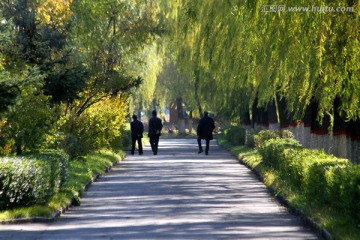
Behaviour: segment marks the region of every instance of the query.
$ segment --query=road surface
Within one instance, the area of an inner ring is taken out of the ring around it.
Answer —
[[[209,155],[197,154],[196,139],[160,139],[158,155],[153,156],[148,145],[145,149],[144,155],[129,156],[109,173],[99,178],[83,196],[81,206],[72,208],[53,223],[45,223],[10,225],[0,225],[0,239],[27,239],[137,239],[202,239],[318,239],[314,233],[303,227],[298,218],[287,212],[271,195],[263,184],[256,177],[252,172],[238,162],[235,157],[212,142]]]

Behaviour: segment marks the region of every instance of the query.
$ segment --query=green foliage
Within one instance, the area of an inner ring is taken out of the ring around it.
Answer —
[[[128,59],[126,62],[127,67],[131,75],[136,75],[140,76],[143,80],[139,87],[133,90],[133,94],[132,95],[136,109],[140,111],[147,108],[150,107],[155,95],[158,99],[167,93],[158,89],[162,86],[157,84],[159,72],[162,66],[162,61],[161,54],[158,49],[160,47],[155,43],[151,45],[146,45],[142,51],[134,56],[134,59]]]
[[[0,7],[0,16],[4,15],[5,20],[1,20],[1,27],[8,25],[12,25],[11,38],[12,42],[7,41],[3,48],[4,56],[4,66],[7,72],[15,73],[12,83],[14,86],[8,88],[8,92],[14,94],[17,86],[15,83],[20,81],[26,77],[26,68],[34,68],[38,69],[38,74],[43,76],[39,83],[45,78],[45,85],[40,86],[44,91],[45,95],[52,97],[52,101],[59,103],[60,101],[71,102],[78,97],[79,92],[83,90],[88,73],[79,60],[75,59],[76,48],[69,49],[67,43],[69,31],[69,24],[65,22],[69,19],[55,14],[48,16],[48,10],[43,5],[45,1],[29,1],[18,0],[10,2],[4,2]],[[59,10],[59,4],[57,3],[52,8],[54,13]],[[47,17],[52,19],[52,21],[62,21],[63,24],[46,21]],[[20,76],[23,72],[25,76]],[[2,63],[0,61],[0,68]]]
[[[91,120],[85,115],[81,115],[79,118],[75,115],[71,115],[66,121],[65,125],[61,127],[65,135],[61,143],[61,146],[70,157],[72,159],[78,158],[84,156],[89,153],[93,150],[97,149],[98,147],[96,136],[93,136],[93,134],[96,134],[96,130],[97,125],[91,125]]]
[[[64,151],[60,150],[43,150],[42,152],[36,155],[33,155],[33,157],[41,160],[51,165],[51,171],[50,175],[52,179],[51,180],[52,184],[53,183],[52,187],[58,191],[63,189],[66,185],[68,180],[69,170],[69,157]]]
[[[21,91],[20,90],[18,86],[19,82],[17,80],[10,78],[10,76],[0,68],[0,112],[4,112],[9,109],[7,108],[10,106],[14,104],[15,104],[17,98]]]
[[[290,138],[294,140],[295,142],[295,139],[291,131],[287,130],[278,131],[272,130],[260,130],[258,133],[253,135],[254,143],[256,148],[261,149],[266,140],[280,138]]]
[[[280,138],[280,131],[262,130],[258,133],[259,134],[254,135],[254,139],[255,147],[260,148],[261,148],[266,140]]]
[[[53,213],[53,209],[51,207],[45,206],[32,206],[28,207],[24,207],[18,208],[11,210],[0,212],[0,220],[4,220],[20,218],[40,217],[49,217]]]
[[[264,174],[264,181],[275,188],[279,192],[285,193],[287,198],[294,194],[302,197],[303,204],[310,208],[315,207],[332,209],[331,211],[337,211],[347,216],[346,220],[347,224],[358,224],[360,221],[360,204],[358,200],[360,196],[360,168],[357,164],[353,164],[345,159],[340,159],[319,150],[312,150],[304,148],[294,139],[291,133],[284,131],[276,131],[263,130],[254,136],[257,151],[247,148],[246,146],[234,147],[231,151],[242,159],[245,163],[253,168],[260,169]],[[228,136],[225,136],[226,141],[219,141],[219,143],[228,144]]]
[[[40,161],[42,166],[46,165],[47,169],[51,169],[56,171],[46,175],[46,177],[50,176],[54,179],[54,183],[58,185],[60,191],[59,191],[52,196],[49,201],[40,205],[33,205],[26,207],[22,206],[0,212],[0,220],[7,220],[17,218],[25,218],[43,216],[48,217],[56,211],[70,203],[72,201],[74,201],[80,204],[79,194],[83,191],[84,186],[97,174],[103,174],[105,168],[123,159],[125,155],[123,152],[116,153],[109,151],[103,151],[96,153],[92,153],[86,156],[83,161],[74,161],[68,162],[65,154],[60,151],[47,151],[41,155],[36,155],[36,161]],[[32,156],[27,156],[25,163],[29,161],[33,161]],[[0,180],[0,192],[3,191],[2,182]],[[62,183],[61,178],[65,176],[66,181]],[[1,159],[0,168],[5,164]],[[66,170],[66,174],[62,173],[59,169]],[[2,201],[4,195],[0,194],[0,201]],[[56,179],[53,174],[59,177]],[[0,179],[4,179],[1,176]]]
[[[262,155],[264,159],[264,164],[266,164],[276,169],[278,169],[285,166],[282,165],[285,164],[287,159],[285,154],[283,154],[285,150],[285,149],[290,148],[300,147],[300,145],[297,141],[293,139],[283,138],[274,138],[276,139],[271,139],[267,140],[262,144],[260,145],[263,147],[259,148],[259,151]]]
[[[153,1],[150,5],[145,1],[135,1],[131,0],[121,1],[114,0],[98,1],[85,0],[83,1],[74,1],[71,7],[75,19],[72,31],[74,37],[72,43],[79,47],[82,51],[79,57],[88,65],[91,75],[86,90],[79,101],[84,107],[79,109],[79,114],[92,103],[96,102],[94,96],[112,96],[129,92],[132,88],[137,87],[143,82],[149,87],[146,98],[153,94],[154,82],[153,65],[157,65],[153,59],[150,60],[148,55],[154,54],[155,48],[151,46],[157,31],[158,26],[155,16],[157,9],[157,4]],[[147,80],[143,81],[144,78],[151,78]],[[148,101],[148,99],[143,99],[144,102]],[[139,100],[141,104],[142,99]],[[151,71],[151,77],[149,77]]]
[[[75,99],[79,98],[79,93],[85,88],[89,75],[88,70],[83,66],[65,67],[62,65],[48,74],[49,75],[45,78],[44,91],[45,94],[51,96],[52,102],[59,103],[63,102],[68,103],[72,103]]]
[[[124,99],[114,98],[109,97],[89,107],[83,114],[79,115],[73,112],[69,115],[64,117],[61,121],[64,123],[61,127],[62,132],[64,133],[62,142],[60,145],[69,155],[72,160],[86,155],[92,151],[104,148],[117,150],[121,147],[121,140],[124,133],[124,127],[127,108]]]
[[[40,155],[33,155],[18,157],[5,157],[0,159],[0,210],[23,206],[27,206],[37,204],[44,204],[66,184],[68,167],[67,163],[68,157],[61,152],[57,151],[50,151]]]
[[[255,147],[255,142],[254,137],[255,137],[257,133],[259,133],[260,130],[255,128],[251,128],[246,130],[246,144],[247,146],[252,148]]]
[[[358,165],[350,163],[348,160],[338,158],[318,150],[311,150],[300,147],[298,143],[291,139],[282,139],[279,138],[267,140],[259,150],[263,158],[263,164],[274,169],[279,173],[279,177],[287,182],[291,188],[304,195],[308,202],[316,206],[327,206],[337,211],[341,211],[349,216],[357,222],[360,222],[360,205],[358,200],[360,196],[360,169]]]
[[[265,184],[275,190],[276,194],[280,194],[288,200],[290,204],[303,211],[310,217],[328,230],[335,239],[358,239],[360,235],[358,228],[360,220],[360,208],[359,204],[360,190],[360,169],[359,165],[351,163],[347,160],[334,157],[319,150],[312,150],[304,148],[290,138],[274,138],[274,139],[265,140],[260,149],[243,146],[232,147],[231,152],[244,162],[248,166],[254,169],[261,174]],[[218,142],[228,147],[228,142],[223,140]]]
[[[225,134],[226,140],[230,142],[233,146],[244,145],[245,144],[246,136],[246,129],[240,126],[231,126],[231,127],[225,130]]]
[[[312,99],[319,104],[319,116],[325,113],[332,113],[335,97],[341,98],[341,112],[344,116],[354,119],[359,118],[359,78],[360,60],[359,38],[360,18],[357,1],[326,1],[326,7],[335,9],[341,6],[354,7],[351,12],[329,12],[323,13],[311,11],[298,12],[287,9],[295,6],[312,9],[308,1],[271,1],[272,6],[286,6],[284,11],[269,11],[269,1],[263,0],[256,1],[250,0],[241,1],[181,0],[174,3],[162,0],[164,14],[169,20],[169,27],[176,57],[181,68],[199,76],[197,80],[197,93],[218,111],[229,117],[238,117],[251,106],[257,96],[260,107],[264,107],[278,94],[288,102],[288,110],[301,117]],[[324,1],[316,0],[311,2],[311,6],[324,6]]]
[[[14,105],[18,96],[21,92],[19,88],[21,84],[22,80],[21,76],[21,72],[13,72],[7,68],[9,68],[9,63],[14,56],[11,49],[13,48],[12,43],[14,40],[14,31],[12,30],[13,26],[11,22],[7,22],[2,16],[1,10],[0,13],[0,113],[5,112],[8,108],[8,106]]]
[[[114,142],[113,145],[118,146],[117,149],[121,149],[126,150],[131,149],[132,140],[131,139],[131,131],[129,130],[122,130],[121,136],[113,141]]]
[[[6,123],[3,129],[3,133],[8,142],[14,140],[14,149],[11,151],[20,154],[24,151],[30,152],[31,151],[35,151],[39,149],[46,139],[46,135],[50,130],[52,121],[54,120],[56,116],[48,103],[48,98],[39,91],[33,86],[24,88],[17,104],[10,109],[5,115],[6,119]]]

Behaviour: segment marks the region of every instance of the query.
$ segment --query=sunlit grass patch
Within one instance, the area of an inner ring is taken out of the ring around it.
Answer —
[[[40,217],[49,217],[54,213],[54,209],[50,207],[46,206],[32,206],[30,207],[26,207],[9,210],[0,212],[0,220],[5,220],[21,218]]]

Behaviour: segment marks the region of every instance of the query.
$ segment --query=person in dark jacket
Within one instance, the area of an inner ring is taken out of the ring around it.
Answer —
[[[205,154],[208,155],[209,149],[210,140],[214,139],[213,138],[213,134],[212,133],[215,128],[214,120],[208,116],[208,112],[206,110],[204,113],[204,117],[201,118],[198,125],[197,130],[197,138],[199,149],[199,154],[203,152],[201,141],[203,139],[205,139],[206,143]]]
[[[135,151],[135,146],[137,140],[138,146],[139,155],[143,154],[142,142],[144,127],[142,122],[137,119],[137,115],[133,114],[135,115],[132,116],[133,120],[131,123],[131,129],[132,145],[131,154],[134,155]]]
[[[153,110],[152,112],[152,116],[149,120],[148,129],[148,135],[150,139],[150,144],[154,155],[157,155],[158,149],[159,138],[161,134],[161,131],[163,126],[162,121],[161,119],[157,117],[157,113],[156,110]]]

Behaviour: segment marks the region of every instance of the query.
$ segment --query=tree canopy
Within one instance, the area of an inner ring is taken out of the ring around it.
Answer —
[[[163,8],[172,28],[173,44],[177,46],[175,53],[182,70],[191,70],[196,78],[197,92],[219,112],[229,117],[237,117],[257,100],[259,107],[265,106],[275,98],[285,99],[290,111],[300,118],[311,101],[316,101],[319,105],[319,115],[333,112],[335,98],[341,98],[340,110],[342,115],[348,119],[358,119],[360,115],[360,86],[359,81],[360,57],[359,30],[360,24],[359,1],[312,1],[310,8],[308,1],[274,1],[270,4],[274,8],[280,6],[285,7],[275,11],[269,11],[269,1],[194,1],[184,0],[173,2],[167,2]],[[349,11],[312,11],[312,6],[325,6],[331,9],[343,8]],[[292,7],[309,7],[308,11],[303,10],[294,11]]]

